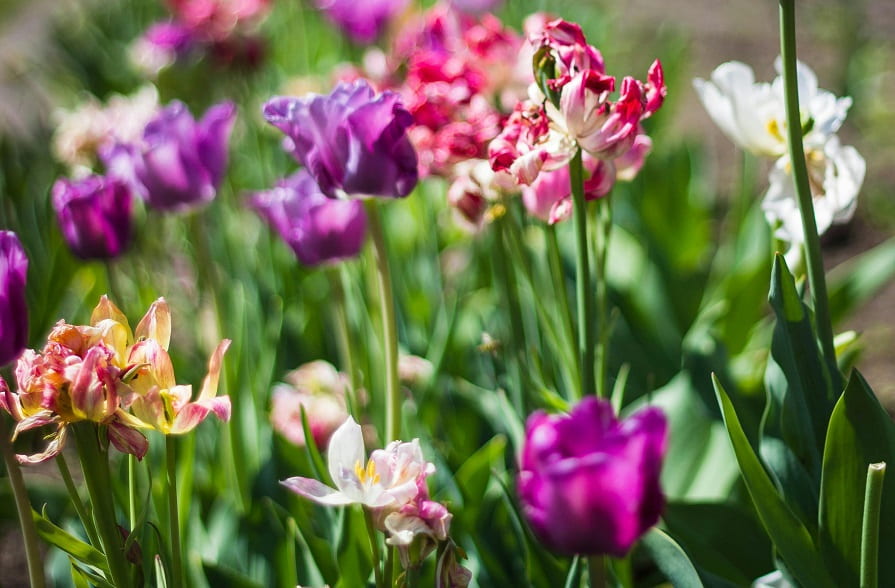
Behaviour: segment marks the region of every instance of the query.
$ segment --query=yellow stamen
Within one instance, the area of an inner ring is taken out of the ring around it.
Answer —
[[[355,467],[355,473],[361,484],[366,484],[369,482],[373,484],[379,483],[380,477],[376,471],[375,462],[371,459],[366,463],[366,468],[362,467],[361,462],[357,460]]]
[[[783,136],[779,125],[777,119],[770,119],[766,124],[766,130],[776,139],[781,142],[785,140]]]

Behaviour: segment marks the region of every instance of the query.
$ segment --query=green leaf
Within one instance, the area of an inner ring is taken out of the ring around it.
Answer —
[[[830,423],[824,455],[819,518],[819,537],[821,550],[841,585],[857,585],[860,567],[861,533],[864,493],[868,464],[880,462],[895,463],[895,424],[883,408],[861,374],[855,370],[846,389],[835,408]],[[895,520],[895,483],[883,485],[880,534],[879,586],[886,586],[895,584],[895,559],[883,555],[895,553],[895,526],[884,523]]]
[[[804,525],[781,498],[748,441],[731,402],[719,381],[713,376],[716,394],[722,414],[742,475],[759,517],[782,559],[794,577],[804,585],[822,587],[835,585],[830,578],[824,562],[816,548],[813,539]]]
[[[334,482],[330,479],[329,471],[321,455],[311,431],[307,415],[303,404],[300,408],[301,420],[305,442],[305,447],[311,461],[311,464],[316,478],[327,485],[334,486]]]
[[[167,580],[164,566],[160,555],[156,555],[154,558],[154,566],[156,578],[156,588],[167,588]]]
[[[339,568],[339,578],[335,585],[336,588],[352,588],[366,585],[373,569],[373,564],[369,539],[363,512],[360,507],[350,506],[342,510],[342,522],[340,538],[337,542],[338,546],[337,557]]]
[[[473,505],[480,502],[485,493],[491,474],[491,469],[498,461],[503,459],[507,441],[504,435],[497,435],[464,462],[455,475],[455,480],[463,496],[464,504]]]
[[[765,377],[767,400],[761,430],[760,451],[765,463],[774,477],[785,501],[805,523],[813,527],[816,518],[824,439],[831,412],[842,384],[837,365],[828,366],[822,356],[811,320],[811,312],[801,299],[794,278],[787,268],[784,258],[778,254],[774,263],[769,300],[777,318]]]
[[[889,240],[843,263],[830,271],[828,276],[829,292],[829,303],[832,321],[835,324],[846,318],[849,314],[869,299],[883,287],[889,284],[895,272],[895,238]]]
[[[42,514],[32,509],[32,516],[38,533],[42,539],[64,551],[80,562],[97,568],[108,573],[106,556],[100,551],[57,526]]]
[[[263,588],[263,585],[252,579],[233,569],[215,562],[203,561],[202,564],[210,586],[226,586],[232,588]]]
[[[673,586],[679,588],[703,587],[703,585],[698,573],[690,559],[678,543],[667,534],[658,528],[652,528],[640,541],[640,547],[646,551]]]

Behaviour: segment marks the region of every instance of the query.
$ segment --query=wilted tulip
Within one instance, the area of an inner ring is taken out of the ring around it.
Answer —
[[[16,233],[9,231],[0,231],[0,367],[19,357],[27,344],[28,330],[27,309],[25,294],[28,260]]]
[[[287,135],[287,148],[307,169],[325,195],[333,198],[341,196],[370,196],[405,197],[414,189],[418,180],[417,155],[405,131],[413,122],[413,116],[401,105],[399,95],[389,91],[377,94],[364,79],[349,84],[341,83],[327,96],[311,94],[303,98],[274,97],[265,104],[263,111],[265,119]]]
[[[518,483],[518,490],[525,514],[534,532],[547,547],[562,554],[607,555],[623,557],[639,537],[658,521],[665,501],[659,483],[661,466],[667,447],[667,422],[662,412],[655,408],[646,408],[622,421],[616,419],[608,402],[593,396],[582,400],[568,415],[551,415],[538,411],[528,418]]]
[[[117,178],[92,175],[79,180],[59,179],[52,188],[52,202],[65,240],[75,255],[83,259],[110,259],[121,255],[130,244],[131,234],[133,197],[129,186]]]

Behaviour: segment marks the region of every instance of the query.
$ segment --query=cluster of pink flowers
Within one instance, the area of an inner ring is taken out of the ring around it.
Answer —
[[[532,187],[527,192],[526,205],[535,215],[555,222],[569,216],[567,183],[561,176],[550,178],[549,173],[568,174],[566,166],[580,148],[585,154],[586,198],[598,198],[608,193],[617,178],[628,179],[637,173],[651,144],[640,123],[661,107],[666,92],[661,65],[657,59],[649,69],[646,83],[627,76],[621,82],[617,98],[613,99],[617,79],[607,74],[601,53],[587,42],[579,25],[558,19],[543,23],[541,27],[530,32],[529,41],[534,49],[535,81],[529,88],[528,98],[517,103],[498,136],[489,146],[489,158],[494,172],[509,172],[518,184]]]
[[[124,314],[104,295],[92,313],[90,325],[73,325],[61,320],[49,334],[47,343],[41,351],[25,350],[16,364],[15,373],[17,388],[14,393],[0,378],[0,406],[17,421],[14,437],[24,431],[47,426],[56,427],[44,452],[17,456],[21,463],[38,463],[52,458],[62,451],[70,426],[83,420],[104,425],[108,440],[119,451],[143,458],[148,448],[148,441],[140,430],[155,429],[167,435],[188,433],[211,413],[226,421],[230,415],[229,397],[216,395],[222,358],[231,341],[222,341],[211,358],[209,370],[197,399],[192,401],[192,385],[176,385],[171,360],[167,352],[171,333],[170,313],[164,299],[156,300],[132,333]]]
[[[194,53],[199,52],[209,55],[220,63],[256,66],[263,56],[263,43],[252,31],[267,14],[270,8],[271,0],[167,0],[172,19],[151,25],[131,50],[132,61],[146,74],[154,75],[167,66]]]

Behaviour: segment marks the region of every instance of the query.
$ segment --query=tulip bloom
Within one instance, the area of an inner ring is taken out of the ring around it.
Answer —
[[[661,411],[655,408],[645,408],[622,422],[617,420],[608,401],[588,396],[567,415],[553,415],[537,412],[528,418],[517,486],[525,515],[535,533],[546,546],[559,553],[569,554],[625,556],[637,539],[658,521],[665,501],[659,483],[661,466],[667,447],[667,423]]]
[[[27,307],[25,297],[25,292],[28,263],[28,259],[16,234],[10,231],[0,231],[0,366],[5,365],[18,357],[27,345],[28,330]]]
[[[286,146],[296,159],[305,166],[324,194],[329,197],[362,196],[406,197],[414,188],[418,180],[417,155],[405,132],[413,122],[413,117],[401,104],[398,94],[388,91],[377,95],[365,80],[357,80],[352,84],[341,83],[327,96],[311,94],[304,98],[276,97],[265,103],[263,111],[265,119],[287,135]]]
[[[434,472],[434,465],[425,461],[418,440],[407,443],[393,441],[385,449],[375,450],[367,461],[361,426],[350,417],[331,436],[327,454],[329,473],[337,488],[331,488],[314,479],[299,477],[290,478],[282,482],[284,486],[302,496],[320,504],[332,506],[357,504],[376,509],[388,508],[396,509],[410,502],[419,493],[418,480]]]
[[[306,170],[301,170],[288,179],[280,181],[274,190],[256,193],[250,198],[250,205],[286,242],[293,250],[301,263],[311,266],[338,261],[356,256],[360,251],[365,240],[367,219],[362,202],[355,200],[347,201],[328,198],[322,193],[314,180]]]
[[[270,419],[274,429],[292,443],[303,448],[306,444],[301,416],[303,409],[306,414],[311,433],[317,446],[322,449],[326,448],[333,433],[348,417],[346,402],[346,392],[348,388],[347,377],[326,361],[318,360],[304,365],[286,375],[287,384],[277,384],[272,391]]]
[[[735,61],[722,64],[713,71],[710,80],[694,79],[694,86],[709,115],[727,136],[739,147],[757,155],[778,158],[770,173],[770,186],[761,204],[767,219],[775,231],[775,236],[794,245],[802,243],[804,238],[791,172],[786,136],[784,84],[781,74],[771,83],[756,83],[752,69],[748,65]],[[831,224],[847,222],[852,217],[866,170],[865,160],[853,147],[841,145],[835,134],[844,122],[852,101],[849,97],[839,98],[819,88],[816,76],[810,68],[800,62],[796,64],[801,125],[818,233],[823,234]],[[778,74],[782,66],[779,57],[775,64]],[[790,250],[798,252],[798,246]]]
[[[369,44],[375,41],[381,34],[390,21],[403,11],[409,0],[366,0],[359,2],[348,0],[315,0],[317,7],[321,11],[353,41],[360,44]]]
[[[184,104],[175,101],[162,110],[145,128],[141,144],[133,147],[133,169],[141,195],[151,207],[161,210],[178,211],[188,210],[207,203],[213,199],[226,171],[229,139],[236,113],[235,106],[228,102],[211,107],[197,123]]]
[[[129,245],[131,238],[132,210],[133,198],[129,187],[122,180],[92,175],[80,180],[59,179],[54,185],[52,191],[52,200],[63,235],[73,253],[81,259],[110,259],[120,256]]]

